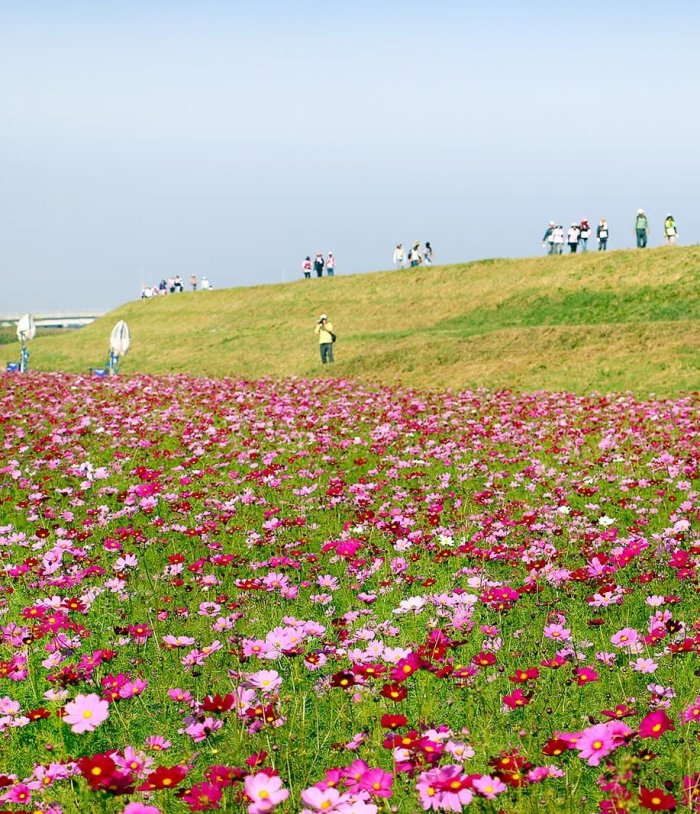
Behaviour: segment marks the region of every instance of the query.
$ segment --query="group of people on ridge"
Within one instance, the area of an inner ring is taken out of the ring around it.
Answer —
[[[566,233],[563,226],[551,220],[542,239],[549,255],[562,254],[566,243],[569,247],[570,253],[576,253],[580,246],[582,252],[587,251],[588,241],[592,231],[585,217],[580,223],[572,223]],[[643,209],[639,209],[635,218],[634,229],[637,248],[646,248],[650,231],[648,218]],[[678,229],[674,217],[669,214],[664,221],[663,231],[665,240],[669,244],[675,244],[678,236]],[[606,218],[601,218],[597,226],[596,235],[599,251],[606,251],[609,235],[609,228]]]
[[[432,262],[433,250],[430,241],[426,241],[425,247],[421,247],[420,241],[415,241],[406,255],[401,243],[397,244],[393,254],[393,264],[397,269],[409,267],[416,267],[422,264],[430,265]]]
[[[542,240],[548,254],[562,254],[565,243],[569,246],[570,253],[576,253],[580,246],[582,252],[588,251],[588,241],[591,236],[592,230],[587,219],[583,218],[579,223],[573,222],[565,235],[563,225],[550,221]],[[596,232],[596,236],[598,243],[598,251],[606,251],[609,232],[607,221],[601,217]]]
[[[304,278],[311,278],[312,268],[318,278],[322,277],[324,268],[325,268],[328,277],[333,277],[335,268],[335,259],[333,253],[329,252],[325,260],[321,252],[317,252],[312,263],[311,256],[306,256],[302,264],[302,269]]]
[[[184,291],[184,284],[180,275],[176,275],[167,279],[162,279],[157,286],[142,285],[141,295],[141,299],[146,299],[170,293],[180,293]],[[201,279],[201,290],[211,290],[212,286],[205,274]],[[196,291],[198,286],[198,279],[196,275],[192,274],[189,280],[192,291]]]

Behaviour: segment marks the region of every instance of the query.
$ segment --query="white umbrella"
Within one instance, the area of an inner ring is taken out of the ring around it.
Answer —
[[[23,344],[32,339],[33,339],[36,333],[36,326],[32,317],[29,313],[25,314],[18,320],[16,328],[18,338]]]
[[[130,344],[130,334],[128,326],[124,320],[120,320],[114,327],[111,333],[110,340],[110,347],[111,353],[118,357],[124,357],[128,351]]]

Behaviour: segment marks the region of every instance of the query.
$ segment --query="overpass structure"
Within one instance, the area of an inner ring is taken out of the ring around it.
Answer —
[[[69,311],[65,312],[40,312],[32,314],[37,329],[73,329],[83,327],[93,322],[104,314],[104,312],[88,311]],[[23,314],[17,313],[0,314],[0,327],[13,327]]]

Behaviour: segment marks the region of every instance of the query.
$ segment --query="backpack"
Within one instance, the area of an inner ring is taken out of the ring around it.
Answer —
[[[330,334],[332,343],[335,343],[336,341],[336,337],[335,333],[331,332],[329,332]]]

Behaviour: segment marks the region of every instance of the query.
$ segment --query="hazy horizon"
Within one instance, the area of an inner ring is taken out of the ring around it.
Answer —
[[[695,203],[700,123],[693,116],[700,59],[696,43],[700,10],[689,0],[654,5],[623,0],[615,4],[498,0],[487,5],[455,0],[428,2],[213,2],[28,2],[0,2],[0,91],[3,100],[0,280],[0,312],[111,308],[139,296],[141,283],[154,284],[171,275],[206,274],[216,288],[299,279],[303,256],[334,251],[338,275],[390,268],[395,243],[431,240],[437,263],[542,254],[541,238],[548,221],[609,220],[611,249],[633,246],[633,215],[642,206],[651,220],[651,247],[662,243],[662,219],[671,212],[678,222],[680,244],[700,243],[700,214]]]

